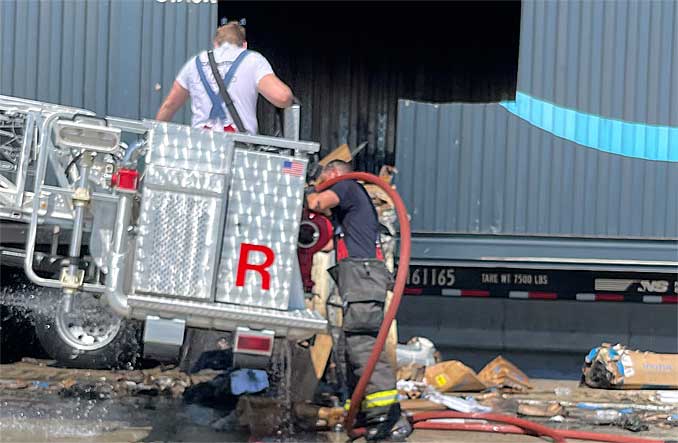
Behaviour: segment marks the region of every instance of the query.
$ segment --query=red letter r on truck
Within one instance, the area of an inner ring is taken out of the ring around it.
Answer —
[[[237,270],[236,282],[236,286],[241,287],[245,285],[245,280],[246,272],[249,270],[259,273],[262,279],[262,289],[266,290],[270,290],[270,273],[265,269],[269,267],[273,264],[275,256],[273,250],[265,246],[245,243],[242,243],[241,245]],[[255,264],[249,263],[249,257],[250,251],[253,251],[262,253],[266,256],[263,264]]]

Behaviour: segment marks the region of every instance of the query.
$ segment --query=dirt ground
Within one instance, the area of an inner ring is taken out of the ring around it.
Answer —
[[[225,411],[182,402],[181,391],[186,387],[212,378],[216,373],[212,371],[202,372],[195,376],[189,376],[175,370],[97,371],[77,370],[52,367],[47,361],[24,359],[24,361],[0,366],[0,442],[142,442],[246,442],[250,436],[224,418]],[[658,409],[655,414],[677,414],[678,404],[671,410],[654,400],[654,391],[605,391],[579,387],[575,381],[534,380],[534,389],[528,394],[506,396],[505,400],[514,404],[526,401],[534,403],[558,401],[565,405],[575,405],[579,402],[638,405],[646,409]],[[466,432],[454,432],[418,430],[409,438],[411,442],[519,442],[540,441],[535,437]],[[659,439],[678,439],[678,427],[670,427],[660,421],[651,422],[649,431],[632,433],[615,426],[596,426],[565,417],[563,422],[541,421],[549,426],[588,430]],[[309,434],[299,434],[284,441],[343,443],[347,438],[343,432],[320,432]],[[560,387],[560,395],[556,395],[554,389]]]

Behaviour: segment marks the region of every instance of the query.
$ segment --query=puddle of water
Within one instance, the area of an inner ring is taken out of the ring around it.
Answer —
[[[5,391],[0,402],[0,442],[28,441],[32,442],[73,441],[101,442],[114,441],[137,441],[142,438],[146,441],[247,441],[247,437],[228,428],[225,432],[212,428],[212,424],[222,418],[220,411],[200,406],[183,404],[181,400],[161,397],[124,397],[108,400],[88,400],[80,398],[63,398],[56,395],[38,392]]]

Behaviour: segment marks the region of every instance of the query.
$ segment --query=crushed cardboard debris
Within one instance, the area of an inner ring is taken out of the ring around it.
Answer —
[[[295,423],[295,427],[305,430],[313,431],[320,429],[330,429],[343,423],[345,411],[343,407],[322,407],[306,403],[297,403],[293,405],[293,412]]]
[[[458,361],[445,361],[427,368],[425,374],[425,378],[426,382],[441,392],[448,392],[452,391],[465,392],[481,391],[488,388],[478,377],[474,370]]]
[[[614,345],[604,343],[599,347],[592,349],[587,356],[583,368],[583,382],[590,387],[610,389],[678,389],[678,354],[662,354],[630,350],[620,344]]]
[[[409,413],[412,413],[426,411],[439,411],[446,410],[447,407],[438,403],[423,399],[408,399],[406,400],[400,400],[401,408]]]
[[[528,377],[519,369],[505,358],[498,356],[484,367],[478,375],[478,378],[482,381],[489,387],[499,387],[517,391],[522,391],[531,389],[531,385]]]
[[[533,417],[552,417],[563,414],[564,408],[560,404],[556,402],[552,402],[544,405],[538,405],[520,404],[517,411],[518,415],[528,416]]]
[[[425,367],[421,365],[413,364],[407,364],[409,365],[402,366],[397,369],[396,378],[397,380],[412,381],[421,382],[424,380],[425,372]]]
[[[516,391],[523,391],[531,389],[529,378],[514,365],[504,358],[499,356],[486,365],[481,372],[477,374],[470,368],[458,361],[450,361],[442,362],[427,368],[425,374],[425,381],[441,392],[468,392],[481,391],[491,388],[501,388]]]

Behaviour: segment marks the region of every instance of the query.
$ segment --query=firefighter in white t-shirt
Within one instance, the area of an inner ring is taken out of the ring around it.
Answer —
[[[258,94],[262,94],[269,102],[280,108],[289,107],[293,101],[293,95],[289,87],[275,75],[268,61],[260,53],[247,49],[245,29],[237,22],[230,22],[217,29],[214,39],[213,59],[228,95],[232,101],[237,115],[235,119],[225,104],[209,60],[207,50],[188,60],[177,76],[172,88],[156,115],[156,121],[170,121],[174,115],[184,104],[191,97],[192,126],[220,131],[241,132],[257,135],[258,129],[256,113]],[[243,127],[238,127],[238,118]]]

